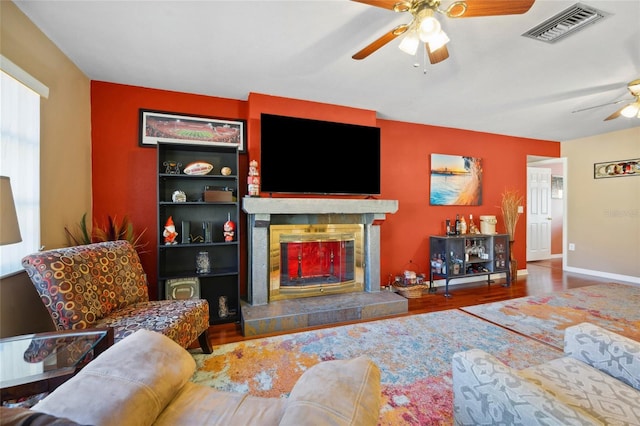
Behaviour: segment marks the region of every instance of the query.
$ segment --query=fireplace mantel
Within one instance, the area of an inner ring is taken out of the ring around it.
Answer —
[[[356,199],[338,199],[316,198],[260,198],[248,197],[243,200],[243,210],[249,214],[284,214],[288,215],[293,214],[378,214],[395,213],[398,209],[398,200]]]
[[[386,218],[386,214],[394,214],[398,209],[398,200],[358,199],[316,198],[274,198],[244,197],[241,208],[248,214],[249,273],[248,302],[252,305],[268,305],[269,247],[269,228],[272,224],[301,223],[315,224],[322,223],[358,223],[364,225],[364,261],[365,265],[364,288],[366,292],[380,292],[380,225]]]

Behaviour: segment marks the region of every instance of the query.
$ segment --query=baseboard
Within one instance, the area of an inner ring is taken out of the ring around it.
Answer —
[[[633,284],[640,285],[640,277],[609,273],[601,271],[591,270],[579,268],[571,267],[565,267],[564,271],[577,273],[609,279],[621,281],[629,282]]]

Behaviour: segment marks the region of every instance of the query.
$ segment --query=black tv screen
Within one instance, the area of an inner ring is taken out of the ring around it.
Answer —
[[[380,195],[380,128],[374,127],[267,114],[262,113],[261,118],[261,161],[259,165],[261,188],[261,192],[272,193],[346,195]]]

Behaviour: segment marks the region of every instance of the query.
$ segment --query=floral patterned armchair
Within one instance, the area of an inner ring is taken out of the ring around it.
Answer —
[[[162,333],[187,349],[197,338],[204,353],[212,353],[208,338],[209,316],[209,306],[206,300],[198,299],[149,301],[148,283],[137,252],[128,241],[119,240],[38,252],[22,258],[22,264],[41,298],[58,330],[110,327],[114,328],[114,341],[117,342],[141,328]]]

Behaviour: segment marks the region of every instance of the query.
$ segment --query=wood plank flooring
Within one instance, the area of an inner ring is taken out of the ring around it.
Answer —
[[[409,299],[407,315],[432,312],[510,299],[559,291],[613,281],[608,279],[562,271],[562,258],[527,263],[527,275],[521,276],[509,287],[502,287],[503,280],[497,280],[490,285],[483,281],[454,285],[450,285],[451,298],[443,297],[444,289],[439,287],[436,294],[425,294],[421,298]],[[212,346],[251,339],[243,336],[238,323],[211,326],[209,331]],[[313,327],[313,329],[333,326],[337,324],[327,326]]]

